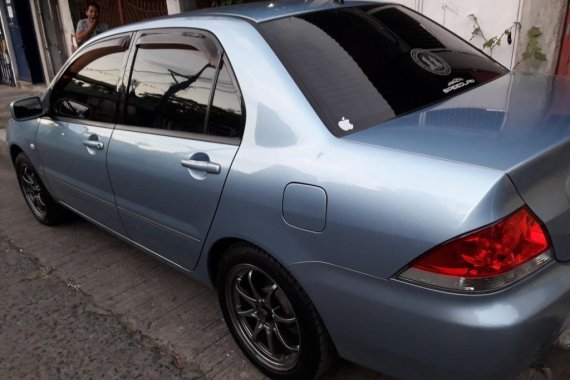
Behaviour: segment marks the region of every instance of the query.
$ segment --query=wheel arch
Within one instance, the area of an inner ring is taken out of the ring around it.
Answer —
[[[220,262],[228,248],[233,245],[241,243],[250,245],[258,248],[266,253],[286,269],[287,265],[276,255],[270,250],[265,247],[245,238],[237,237],[225,237],[217,240],[208,250],[207,265],[207,269],[210,282],[215,289],[217,289],[217,273]],[[298,279],[289,271],[288,271],[295,279],[299,283]]]
[[[230,246],[240,243],[248,244],[256,247],[262,250],[283,266],[287,266],[275,255],[269,250],[264,247],[259,245],[248,239],[235,237],[224,237],[214,242],[208,251],[207,264],[209,278],[212,285],[217,290],[217,273],[219,264],[224,254]]]
[[[15,161],[17,156],[21,153],[23,153],[23,151],[18,145],[14,144],[12,144],[9,149],[12,165],[15,165]]]

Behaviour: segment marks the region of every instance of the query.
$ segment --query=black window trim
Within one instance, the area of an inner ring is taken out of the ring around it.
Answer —
[[[131,41],[130,48],[127,59],[127,63],[122,78],[120,88],[120,99],[117,123],[114,127],[115,129],[155,135],[166,136],[196,140],[231,145],[240,145],[244,133],[246,117],[245,104],[240,86],[230,62],[220,42],[214,34],[210,31],[198,28],[184,27],[176,27],[166,28],[162,27],[149,29],[139,30]],[[207,123],[209,119],[209,114],[216,88],[220,70],[222,65],[226,65],[238,97],[241,108],[241,126],[242,136],[234,138],[180,131],[173,131],[157,128],[128,125],[125,122],[128,92],[131,80],[138,49],[139,41],[146,36],[146,33],[153,32],[160,32],[191,31],[204,34],[214,42],[218,49],[218,54],[219,58],[210,93],[205,119],[204,130],[207,131]]]

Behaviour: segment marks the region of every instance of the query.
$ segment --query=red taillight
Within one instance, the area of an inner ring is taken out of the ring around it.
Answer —
[[[427,283],[437,286],[439,282],[448,284],[452,282],[465,290],[477,290],[473,285],[478,281],[493,280],[502,276],[509,281],[498,281],[509,283],[529,273],[530,267],[542,266],[548,259],[541,256],[551,247],[546,232],[538,220],[527,208],[523,207],[501,221],[448,242],[428,252],[412,263],[409,269],[402,273],[400,277]],[[527,263],[524,270],[516,269]],[[446,276],[440,282],[438,275]],[[457,277],[460,281],[452,280]]]

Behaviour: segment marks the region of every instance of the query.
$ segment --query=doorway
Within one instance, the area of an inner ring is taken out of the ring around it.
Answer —
[[[8,21],[8,29],[9,29],[15,54],[15,59],[18,70],[18,75],[20,80],[36,83],[43,83],[43,76],[40,56],[34,28],[24,27],[25,26],[33,25],[32,15],[30,5],[28,1],[22,1],[6,0],[6,9]]]

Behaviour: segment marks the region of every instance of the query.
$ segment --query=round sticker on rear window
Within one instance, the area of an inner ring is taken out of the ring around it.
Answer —
[[[427,50],[423,49],[412,49],[410,54],[415,63],[419,66],[425,70],[437,75],[444,76],[451,74],[451,68],[449,64],[442,58],[438,55]]]

